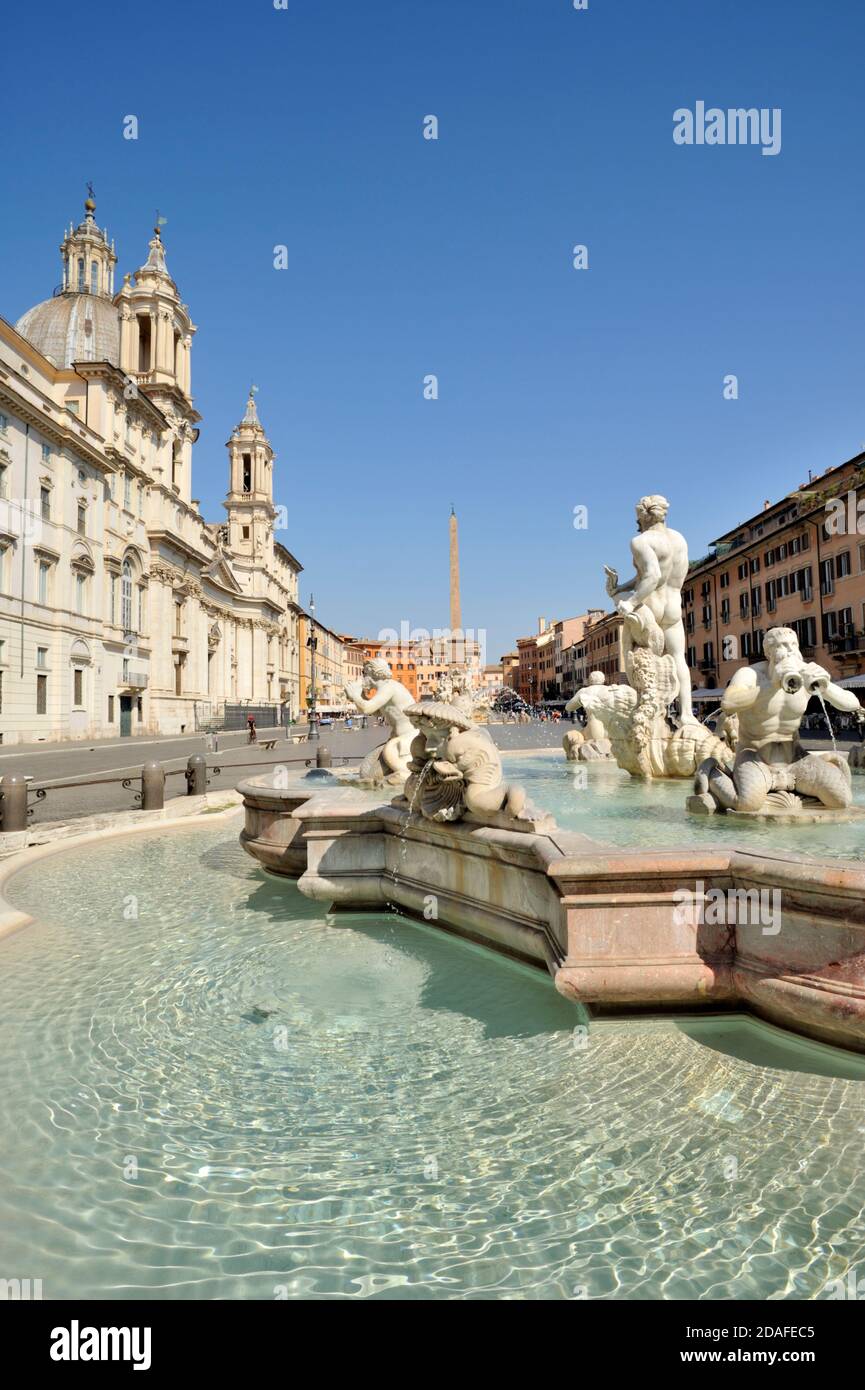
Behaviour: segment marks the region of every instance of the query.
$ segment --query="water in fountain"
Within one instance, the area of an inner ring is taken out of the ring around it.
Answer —
[[[407,832],[413,816],[417,802],[422,790],[423,783],[427,773],[432,766],[432,762],[428,761],[421,770],[411,797],[408,801],[408,815],[398,837],[400,843],[396,862],[391,872],[392,883],[396,886],[399,880],[399,870],[404,864],[408,848]]]
[[[818,689],[815,693],[822,709],[823,713],[829,732],[832,743],[833,750],[837,755],[837,745],[832,724],[822,693]]]

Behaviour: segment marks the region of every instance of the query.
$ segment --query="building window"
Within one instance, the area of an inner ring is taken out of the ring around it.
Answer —
[[[79,292],[83,292],[86,288],[85,281],[85,262],[83,257],[78,259],[77,266],[78,281],[77,288]]]
[[[138,328],[138,372],[145,373],[150,372],[151,356],[151,321],[149,316],[143,314],[137,318]]]
[[[839,554],[835,557],[836,567],[836,576],[838,579],[848,577],[851,573],[851,558],[849,550]]]
[[[80,707],[84,705],[83,690],[83,671],[79,666],[73,669],[73,702],[76,707]]]
[[[124,477],[124,498],[123,503],[124,509],[129,510],[131,509],[131,478],[129,474],[125,472]]]
[[[250,526],[242,526],[242,539],[248,540],[250,536]]]
[[[76,611],[79,615],[83,615],[86,611],[86,576],[80,572],[76,574]]]
[[[738,569],[738,579],[743,580],[748,578],[749,569],[747,560],[739,564]]]
[[[728,571],[725,571],[720,577],[719,584],[721,588],[725,588],[729,587],[730,575]]]
[[[810,601],[812,597],[812,570],[809,565],[795,572],[792,577],[794,590],[800,594],[803,601]]]
[[[183,636],[183,603],[175,600],[175,636],[179,637]]]
[[[51,452],[50,445],[43,443],[41,447],[42,459],[43,464],[50,465],[51,461]]]
[[[51,498],[51,489],[43,485],[40,489],[40,508],[42,520],[49,521],[51,516],[50,506]]]
[[[815,648],[817,640],[816,620],[813,616],[803,619],[795,620],[791,625],[796,632],[799,639],[800,647],[803,650]]]
[[[123,563],[121,585],[121,625],[125,633],[132,631],[132,567],[128,558]]]
[[[86,536],[86,506],[80,502],[77,507],[77,533],[82,536]]]
[[[246,453],[242,455],[242,470],[243,474],[242,481],[243,493],[250,493],[252,490],[252,470],[251,455]]]
[[[38,602],[43,605],[47,605],[49,601],[49,577],[50,565],[45,561],[40,561],[38,569]]]
[[[48,648],[40,646],[41,647],[37,647],[36,660],[36,664],[37,668],[47,668],[47,664]]]
[[[98,283],[99,269],[98,262],[94,261],[91,264],[91,280],[90,285],[91,293],[95,295],[98,293]]]
[[[750,572],[752,575],[760,572],[760,562],[759,557],[753,557],[750,562]]]
[[[108,695],[108,722],[113,725],[114,719],[114,695]]]
[[[821,561],[820,568],[821,581],[820,586],[822,596],[829,596],[834,592],[835,564],[834,557]]]
[[[36,713],[43,716],[47,711],[47,675],[37,675],[36,684]]]

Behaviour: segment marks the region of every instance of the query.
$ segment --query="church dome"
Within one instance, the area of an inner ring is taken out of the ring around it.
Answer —
[[[68,368],[76,361],[106,361],[118,366],[120,355],[120,326],[118,309],[111,300],[101,295],[66,291],[31,308],[16,323],[16,329],[58,368]]]
[[[106,231],[96,224],[92,187],[88,185],[89,195],[84,205],[85,216],[76,229],[70,224],[60,248],[62,264],[62,283],[52,298],[36,305],[19,318],[15,328],[58,368],[68,368],[76,361],[107,361],[117,367],[120,356],[120,329],[119,310],[113,302],[116,255]]]

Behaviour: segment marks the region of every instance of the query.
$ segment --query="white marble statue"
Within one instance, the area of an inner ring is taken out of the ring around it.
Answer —
[[[390,785],[402,786],[409,774],[409,762],[411,743],[416,731],[404,712],[414,703],[414,697],[401,682],[393,678],[390,665],[383,659],[376,658],[366,662],[362,669],[362,680],[348,683],[344,687],[345,694],[362,714],[383,716],[391,729],[391,735],[385,743],[374,749],[365,757],[358,771],[358,782],[368,786]]]
[[[626,593],[631,597],[619,600],[616,610],[624,616],[623,643],[626,664],[632,647],[647,648],[657,655],[666,654],[671,658],[677,684],[677,695],[682,723],[697,723],[692,708],[691,678],[686,658],[686,641],[682,610],[681,592],[689,567],[687,543],[681,534],[665,524],[669,503],[661,494],[641,497],[636,508],[638,533],[630,542],[636,573],[632,579],[620,584],[616,571],[605,565],[607,594],[613,598]]]
[[[500,754],[487,730],[476,726],[471,718],[455,706],[425,700],[411,706],[406,712],[417,732],[411,748],[410,775],[403,792],[413,812],[418,810],[426,819],[442,822],[461,820],[468,813],[487,824],[504,825],[532,820],[535,814],[527,808],[525,791],[519,786],[507,785],[504,781]]]
[[[439,676],[434,689],[434,698],[438,701],[452,706],[461,710],[470,717],[474,717],[475,698],[470,675],[465,668],[451,667]]]
[[[606,566],[608,595],[619,598],[617,609],[623,618],[623,651],[628,684],[608,684],[594,680],[577,692],[569,707],[580,706],[601,726],[618,765],[633,775],[647,780],[657,777],[692,777],[701,761],[712,755],[723,765],[732,764],[733,751],[728,741],[710,732],[693,715],[690,675],[687,665],[680,589],[689,569],[686,540],[665,524],[669,502],[658,494],[642,497],[637,505],[638,535],[630,542],[636,572],[633,578],[620,584],[616,571]],[[678,719],[670,718],[670,708],[678,699],[680,710]]]
[[[594,690],[605,685],[604,672],[594,671],[589,674],[587,685],[577,692],[566,704],[564,713],[570,713],[577,709],[583,709],[586,715],[586,722],[582,729],[573,729],[564,734],[563,745],[568,761],[589,761],[612,759],[612,745],[602,721],[595,710],[592,697]]]
[[[808,752],[799,745],[800,722],[814,694],[837,709],[854,714],[861,726],[865,716],[854,693],[837,686],[823,667],[803,660],[795,631],[784,626],[768,630],[764,640],[764,660],[735,672],[720,702],[725,716],[738,715],[738,744],[733,768],[723,768],[712,757],[700,764],[695,781],[695,793],[688,801],[689,811],[712,814],[715,810],[766,814],[800,812],[810,804],[840,811],[852,803],[851,775],[847,760],[836,751]]]

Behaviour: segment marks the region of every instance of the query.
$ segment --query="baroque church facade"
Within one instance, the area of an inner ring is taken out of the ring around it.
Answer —
[[[253,392],[227,444],[229,481],[225,522],[207,522],[192,494],[193,450],[200,420],[191,395],[191,349],[196,328],[169,272],[159,226],[154,231],[145,263],[115,290],[116,249],[96,222],[92,196],[79,226],[69,227],[61,246],[62,280],[52,296],[23,315],[14,327],[0,318],[0,735],[3,743],[191,732],[223,717],[228,706],[271,706],[274,722],[301,709],[299,563],[274,534],[280,513],[273,503],[274,454],[257,414]]]

